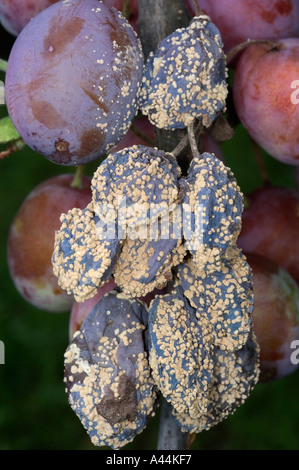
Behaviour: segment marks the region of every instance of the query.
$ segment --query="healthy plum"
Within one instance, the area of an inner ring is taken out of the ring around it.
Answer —
[[[238,239],[238,244],[246,253],[255,253],[268,258],[279,265],[285,268],[296,281],[299,282],[299,246],[298,242],[299,236],[299,192],[295,189],[274,186],[272,187],[263,187],[257,189],[246,196],[246,208],[243,213],[242,220],[242,227],[240,235]]]
[[[266,39],[275,40],[299,35],[299,4],[297,0],[261,0],[257,1],[247,0],[219,0],[215,1],[211,0],[196,0],[199,6],[211,19],[217,26],[220,31],[224,45],[225,52],[227,52],[237,45],[250,39]],[[186,0],[186,3],[190,10],[191,14],[195,13],[192,0]]]
[[[241,122],[248,132],[252,139],[273,157],[287,164],[299,165],[299,109],[297,96],[298,92],[299,62],[299,38],[280,39],[277,48],[270,50],[269,46],[260,44],[252,45],[242,52],[237,65],[234,77],[233,96],[236,111]]]
[[[34,0],[36,1],[28,0],[0,0],[0,18],[2,26],[10,33],[15,36],[19,34],[28,22],[40,12],[59,0]]]
[[[125,18],[117,10],[107,7],[97,0],[74,0],[69,2],[60,1],[38,14],[22,31],[16,40],[9,57],[5,85],[7,106],[11,119],[24,141],[34,150],[55,163],[63,165],[72,165],[85,164],[102,156],[125,135],[137,110],[136,96],[142,76],[143,60],[141,46],[136,34]]]
[[[70,174],[62,174],[46,181],[37,186],[26,198],[15,217],[10,228],[7,253],[8,257],[8,265],[13,282],[23,298],[36,307],[43,310],[53,312],[64,312],[71,309],[74,299],[58,286],[57,279],[53,274],[51,259],[53,250],[55,231],[60,227],[60,216],[62,212],[66,212],[73,207],[84,207],[91,201],[90,177],[84,176],[82,189],[76,189],[70,186],[74,176]]]
[[[299,340],[299,286],[286,270],[264,257],[254,254],[248,254],[247,259],[251,267],[253,274],[254,298],[255,299],[252,319],[253,323],[253,329],[260,347],[260,382],[264,382],[282,378],[291,373],[298,367],[298,364],[294,364],[291,359],[292,353],[292,342]]]

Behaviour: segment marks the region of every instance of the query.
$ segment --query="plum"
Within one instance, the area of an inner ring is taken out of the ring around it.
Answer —
[[[66,211],[74,206],[83,207],[91,200],[91,180],[87,175],[83,179],[83,189],[77,189],[70,186],[73,180],[73,174],[62,174],[45,181],[32,190],[23,203],[16,215],[11,225],[8,240],[7,256],[10,273],[15,286],[24,299],[39,309],[52,312],[65,312],[70,309],[74,301],[73,297],[60,288],[53,273],[51,258],[54,244],[55,232],[59,228],[61,212]]]
[[[28,0],[0,0],[0,18],[2,26],[10,33],[15,36],[19,36],[18,35],[30,20],[42,11],[59,0],[34,0],[36,1]]]
[[[126,134],[137,111],[137,95],[142,76],[143,66],[143,55],[139,39],[127,20],[116,9],[107,7],[97,0],[75,0],[66,2],[60,1],[38,14],[22,31],[16,40],[9,57],[5,83],[7,109],[11,118],[20,135],[28,146],[54,163],[73,166],[90,162],[102,156]]]
[[[237,65],[234,77],[233,94],[233,100],[238,117],[252,139],[274,158],[287,164],[294,165],[299,165],[299,128],[298,124],[299,110],[297,99],[298,86],[295,87],[299,74],[299,38],[280,39],[275,49],[263,44],[252,45],[242,52]]]
[[[267,382],[271,380],[278,380],[294,372],[297,368],[298,364],[293,363],[291,359],[292,353],[292,343],[299,340],[299,286],[288,272],[283,268],[277,264],[262,256],[251,253],[246,256],[253,272],[254,302],[253,319],[253,330],[256,336],[260,349],[260,382]]]

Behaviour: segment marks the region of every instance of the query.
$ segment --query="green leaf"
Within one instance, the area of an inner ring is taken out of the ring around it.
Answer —
[[[5,118],[0,119],[0,143],[7,143],[16,140],[20,138],[19,134],[15,128],[9,116],[3,117]]]

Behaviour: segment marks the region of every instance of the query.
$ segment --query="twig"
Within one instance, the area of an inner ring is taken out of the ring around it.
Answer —
[[[188,26],[190,21],[190,17],[184,0],[139,0],[139,16],[138,20],[140,33],[140,38],[144,55],[146,60],[150,53],[156,50],[159,43],[176,29]],[[170,414],[168,405],[162,403],[158,449],[186,449],[186,436],[180,430]],[[172,151],[182,139],[185,134],[185,130],[175,131],[160,130],[156,129],[156,144],[158,148],[167,152]],[[184,155],[184,159],[179,164],[188,166],[189,164]]]
[[[188,134],[186,134],[177,145],[170,153],[176,158],[177,158],[179,154],[183,151],[188,144],[189,142],[189,138]]]
[[[161,407],[160,412],[160,426],[159,430],[158,439],[157,450],[187,450],[188,434],[181,432],[174,420],[171,410],[171,405],[164,399],[162,399]]]
[[[130,13],[130,0],[124,0],[122,9],[122,13],[124,17],[128,19],[130,15],[131,11]]]
[[[192,155],[196,154],[197,157],[200,152],[200,150],[198,147],[198,139],[201,134],[202,134],[203,130],[203,126],[201,122],[197,122],[199,123],[189,132],[189,126],[188,128],[188,132],[181,140],[175,148],[170,152],[173,156],[177,158],[180,153],[185,149],[188,144],[190,144],[190,146],[193,145],[194,149],[194,153],[193,151],[191,146],[192,153]],[[195,121],[193,121],[192,126],[196,125],[195,124]],[[190,139],[194,142],[191,144]],[[191,131],[191,136],[190,134]]]

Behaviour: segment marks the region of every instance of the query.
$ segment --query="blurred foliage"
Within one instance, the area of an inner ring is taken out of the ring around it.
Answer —
[[[8,271],[6,255],[6,246],[9,228],[16,212],[27,195],[36,185],[52,176],[62,173],[74,173],[74,168],[61,167],[52,163],[26,148],[0,161],[0,339],[5,343],[5,364],[0,366],[0,450],[54,450],[100,450],[92,445],[80,422],[68,405],[63,382],[63,355],[68,343],[68,330],[69,312],[53,314],[38,310],[23,300],[14,287]],[[299,370],[280,381],[257,385],[247,402],[221,424],[198,435],[192,445],[191,449],[260,450],[299,450]],[[240,124],[233,139],[223,144],[223,151],[228,165],[233,169],[242,190],[245,194],[263,184],[250,139]],[[285,186],[294,186],[293,168],[276,161],[261,151],[261,155],[272,183]],[[160,410],[150,422],[146,430],[124,449],[147,449],[154,450],[156,446]],[[7,59],[7,51],[11,46],[12,38],[0,31],[6,42],[6,50],[1,40],[0,56]],[[86,172],[92,175],[98,163],[88,165]],[[6,116],[5,106],[0,106],[0,117]],[[6,147],[1,145],[0,151]]]

